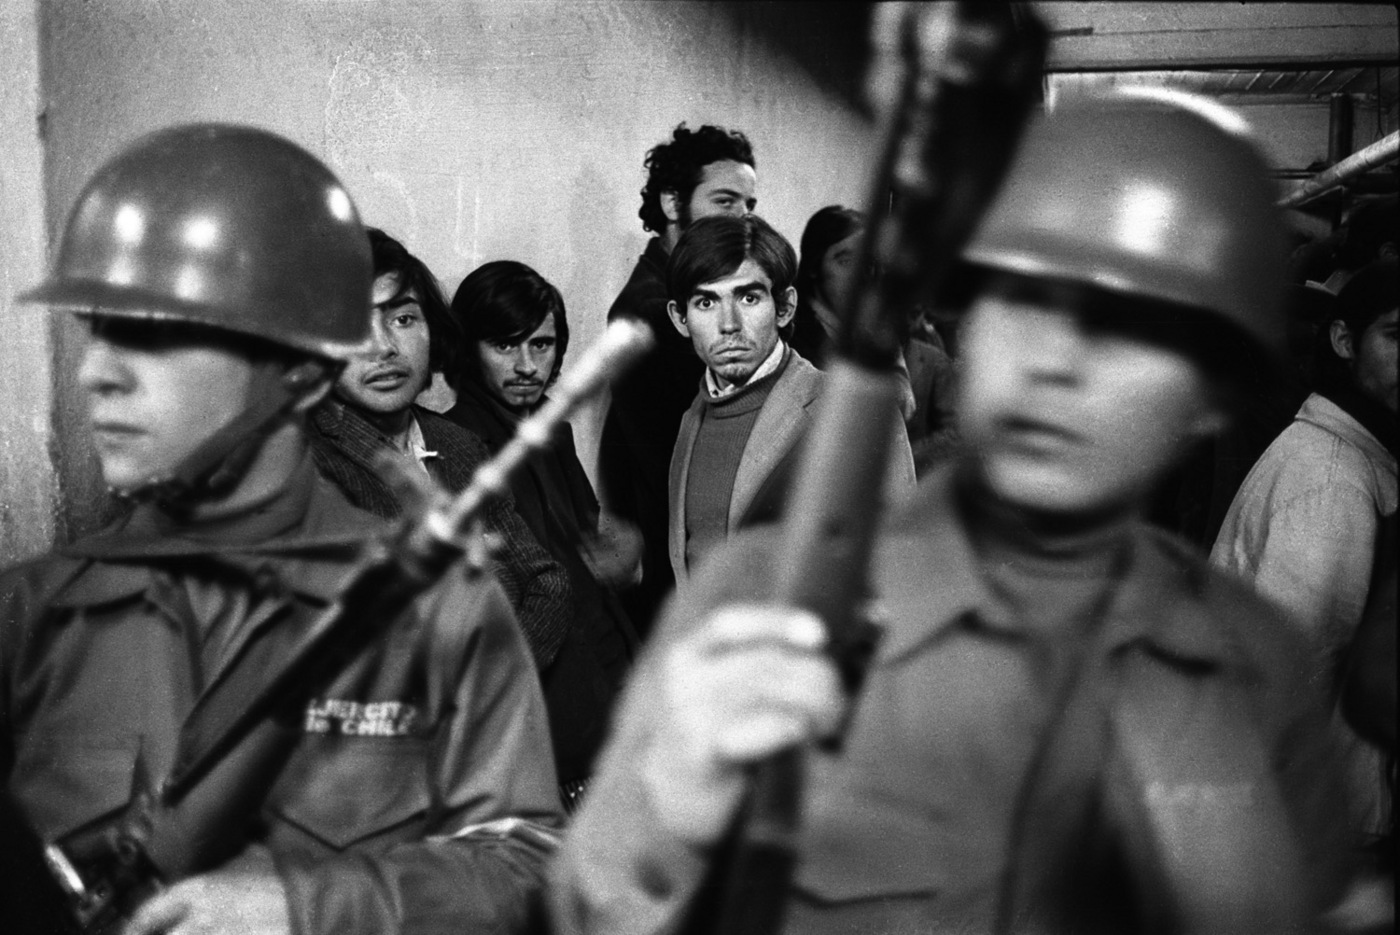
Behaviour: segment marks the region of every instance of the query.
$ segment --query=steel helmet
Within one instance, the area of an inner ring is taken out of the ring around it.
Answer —
[[[1065,103],[1029,126],[1002,190],[963,254],[971,264],[1027,275],[1080,283],[1128,297],[1142,297],[1199,310],[1238,327],[1276,360],[1284,353],[1286,231],[1264,160],[1251,141],[1244,120],[1217,103],[1191,95],[1159,89],[1132,89]]]
[[[50,278],[20,298],[88,314],[181,321],[244,334],[328,358],[341,359],[368,338],[372,272],[368,240],[348,193],[318,159],[290,141],[262,129],[224,124],[199,124],[171,127],[140,138],[97,171],[80,194],[67,223]]]

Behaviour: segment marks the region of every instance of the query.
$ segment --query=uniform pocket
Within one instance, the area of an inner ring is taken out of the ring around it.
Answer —
[[[423,836],[431,800],[428,778],[427,744],[423,739],[410,737],[361,739],[338,737],[308,737],[283,773],[267,810],[323,847],[338,851],[357,845],[385,846]]]

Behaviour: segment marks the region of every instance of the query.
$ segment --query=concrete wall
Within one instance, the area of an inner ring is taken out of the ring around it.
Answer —
[[[450,293],[466,273],[485,260],[511,257],[531,264],[562,289],[580,348],[599,333],[606,310],[646,242],[637,216],[644,153],[680,121],[720,123],[747,131],[756,147],[760,211],[795,241],[810,213],[827,203],[861,201],[872,142],[863,120],[714,2],[464,2],[460,0],[229,0],[217,4],[175,0],[46,0],[40,7],[48,136],[46,193],[50,228],[57,230],[87,176],[125,142],[141,132],[183,120],[250,121],[286,135],[323,157],[344,180],[368,222],[388,229],[430,264]],[[81,427],[80,401],[70,382],[78,342],[72,324],[59,333],[56,432],[70,531],[91,523],[103,498]],[[597,409],[575,421],[584,460],[591,468],[600,420]]]
[[[37,14],[33,0],[0,0],[0,138],[4,143],[0,159],[0,568],[45,550],[52,540],[57,486],[49,449],[53,437],[49,419],[51,342],[48,317],[40,307],[16,304],[15,295],[39,279],[44,263],[42,156],[37,125],[39,69]]]

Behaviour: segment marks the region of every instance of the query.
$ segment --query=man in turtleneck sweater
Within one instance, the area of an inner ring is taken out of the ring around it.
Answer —
[[[1194,440],[1220,428],[1249,380],[1249,362],[1282,358],[1285,238],[1266,164],[1237,116],[1201,99],[1140,89],[1099,100],[1062,102],[1028,126],[1005,183],[960,260],[969,305],[961,328],[957,423],[966,445],[881,524],[869,562],[868,598],[883,632],[854,699],[821,619],[767,599],[796,572],[782,530],[753,530],[715,548],[674,601],[640,662],[590,793],[555,863],[554,895],[560,932],[636,935],[685,930],[729,897],[762,919],[781,906],[779,932],[818,935],[853,932],[1074,933],[1310,931],[1346,886],[1345,799],[1311,643],[1286,625],[1277,609],[1142,518],[1146,503]],[[755,847],[785,843],[794,851],[792,872],[729,877],[730,893],[701,892],[711,864],[731,854],[736,818],[776,788],[798,819],[796,833],[778,836],[788,815],[765,808],[749,826]],[[753,787],[754,766],[786,751],[800,751],[805,783]],[[713,315],[727,291],[700,292]]]
[[[670,467],[670,558],[677,581],[684,581],[707,552],[745,524],[773,518],[781,508],[791,476],[793,456],[808,427],[823,384],[822,374],[780,338],[779,332],[792,318],[796,305],[796,255],[788,241],[761,218],[751,215],[697,220],[680,239],[667,266],[668,313],[676,330],[689,339],[705,367],[698,395],[683,418]],[[890,475],[892,486],[912,486],[914,474],[909,444],[901,426],[892,454]]]
[[[176,127],[141,140],[97,173],[73,213],[54,274],[32,297],[76,310],[91,331],[77,376],[90,404],[92,435],[104,482],[135,505],[109,528],[0,575],[0,780],[42,840],[58,842],[87,873],[93,850],[108,852],[88,895],[100,901],[112,862],[145,877],[147,868],[115,834],[127,808],[155,795],[154,879],[115,893],[115,924],[127,935],[350,935],[396,931],[522,931],[541,882],[545,840],[561,822],[544,707],[529,655],[502,590],[489,576],[458,563],[400,610],[389,606],[338,638],[324,672],[287,671],[354,569],[366,540],[388,529],[316,475],[304,422],[367,331],[372,271],[364,231],[345,190],[313,156],[279,137],[241,126]],[[242,743],[235,787],[221,761],[193,787],[198,808],[165,821],[167,778],[180,775],[282,673],[295,691],[253,723],[257,739],[274,716],[286,741],[252,768]],[[233,807],[209,827],[210,802]],[[145,812],[129,824],[140,848]]]
[[[643,636],[649,629],[662,600],[675,584],[669,563],[666,519],[668,466],[680,422],[703,366],[692,351],[690,342],[668,327],[664,271],[669,255],[691,222],[708,216],[741,216],[753,211],[757,201],[755,158],[750,142],[743,132],[707,124],[693,129],[681,122],[667,139],[646,152],[647,177],[638,214],[645,229],[653,234],[624,287],[607,312],[608,322],[624,318],[643,321],[655,332],[656,348],[615,382],[600,441],[598,467],[601,496],[611,510],[640,529],[644,547],[641,581],[620,593],[632,619]]]

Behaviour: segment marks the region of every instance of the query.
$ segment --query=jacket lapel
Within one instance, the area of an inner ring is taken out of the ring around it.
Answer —
[[[688,481],[688,469],[697,435],[705,401],[698,395],[682,418],[670,466],[668,487],[669,503],[669,557],[677,582],[686,578],[685,560],[685,492]]]
[[[790,450],[804,435],[812,418],[810,408],[817,398],[821,382],[820,372],[794,353],[776,382],[755,423],[740,461],[731,497],[728,518],[730,530],[735,529],[764,483]]]

